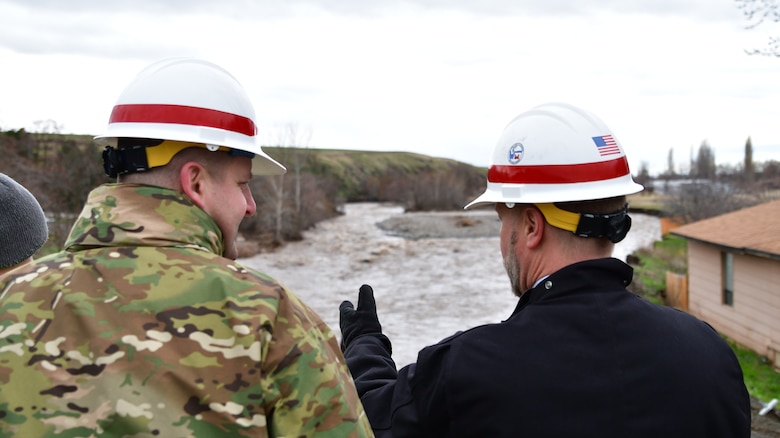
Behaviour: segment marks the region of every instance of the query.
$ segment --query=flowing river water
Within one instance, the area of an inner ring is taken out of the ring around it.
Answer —
[[[514,309],[517,299],[511,292],[500,254],[498,233],[500,226],[495,211],[478,211],[439,213],[404,213],[402,207],[389,204],[355,203],[346,205],[344,215],[318,224],[315,228],[304,233],[304,240],[287,244],[274,252],[262,253],[240,260],[243,264],[269,274],[291,289],[319,314],[339,337],[338,306],[345,299],[357,304],[358,289],[363,284],[370,284],[374,290],[379,317],[384,332],[393,342],[393,356],[398,368],[415,361],[419,350],[456,332],[481,324],[499,322],[507,318]],[[496,228],[483,237],[434,237],[409,239],[381,230],[377,224],[400,217],[407,222],[429,220],[441,214],[442,219],[456,217]],[[660,223],[656,216],[632,213],[633,225],[626,239],[617,245],[613,256],[625,261],[627,255],[660,239]]]

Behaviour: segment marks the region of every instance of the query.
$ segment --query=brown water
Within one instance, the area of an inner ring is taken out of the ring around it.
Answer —
[[[446,238],[411,240],[386,235],[375,224],[395,215],[404,214],[401,207],[387,204],[360,203],[345,205],[345,215],[319,224],[315,229],[306,233],[303,241],[289,244],[274,253],[263,253],[240,261],[276,278],[295,292],[313,308],[338,335],[338,306],[345,299],[357,304],[357,292],[361,284],[369,284],[374,288],[379,317],[384,331],[393,342],[394,358],[399,367],[414,361],[419,350],[456,332],[476,325],[501,321],[511,314],[517,299],[512,295],[501,258],[498,236],[478,238]],[[657,217],[632,213],[633,227],[626,239],[617,245],[614,256],[623,260],[633,251],[660,239],[660,225]],[[457,212],[480,217],[486,220],[495,219],[495,212]]]

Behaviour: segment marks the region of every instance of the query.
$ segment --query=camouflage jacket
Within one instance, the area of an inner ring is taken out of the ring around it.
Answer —
[[[65,245],[65,250],[39,259],[0,278],[0,436],[40,437],[139,436],[173,437],[198,436],[310,436],[355,437],[373,436],[334,334],[313,310],[274,279],[222,257],[222,234],[212,219],[187,198],[165,188],[111,183],[93,190]]]

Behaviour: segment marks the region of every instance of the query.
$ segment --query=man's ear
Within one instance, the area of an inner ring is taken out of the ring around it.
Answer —
[[[525,239],[525,243],[528,248],[536,248],[542,241],[544,234],[546,221],[540,210],[536,206],[532,206],[522,211],[523,219],[523,230]]]
[[[189,161],[183,165],[179,173],[179,181],[182,191],[199,207],[203,209],[205,205],[204,194],[205,196],[205,188],[206,170],[202,165],[194,161]]]

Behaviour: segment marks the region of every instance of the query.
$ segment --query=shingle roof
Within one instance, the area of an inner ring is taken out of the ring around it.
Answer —
[[[773,258],[780,258],[780,199],[684,225],[669,232],[690,239],[741,250],[746,252]]]

